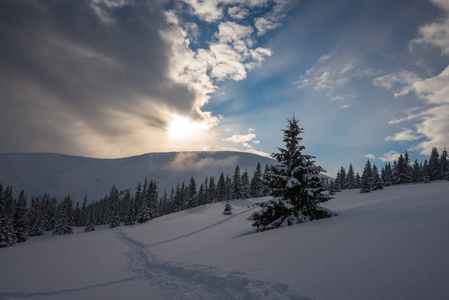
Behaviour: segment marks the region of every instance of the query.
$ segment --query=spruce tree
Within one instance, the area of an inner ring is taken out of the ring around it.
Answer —
[[[53,235],[60,235],[69,234],[73,233],[72,226],[72,201],[70,197],[71,196],[66,196],[63,201],[58,207],[57,211],[56,222],[55,227],[53,231]]]
[[[23,190],[22,190],[19,195],[19,196],[15,210],[14,219],[14,230],[15,228],[17,242],[19,243],[27,241],[28,237],[28,232],[26,216],[27,216],[27,201]],[[41,230],[42,232],[43,234],[43,230]]]
[[[232,180],[232,195],[231,199],[242,199],[243,197],[243,187],[242,178],[241,178],[239,166],[237,165],[234,171],[234,174]]]
[[[187,208],[190,208],[198,206],[198,197],[195,179],[192,175],[189,182],[188,191]]]
[[[441,154],[440,161],[440,169],[441,169],[440,173],[441,175],[441,179],[445,180],[449,180],[449,160],[448,153],[446,148],[445,146]]]
[[[431,153],[429,160],[429,174],[430,180],[437,180],[441,179],[441,178],[440,155],[436,147],[433,147]]]
[[[225,178],[223,173],[221,173],[216,188],[216,198],[218,202],[222,202],[227,200],[227,194],[226,183]]]
[[[381,179],[379,175],[378,169],[377,168],[375,164],[374,163],[372,170],[373,186],[373,190],[382,189],[383,189],[383,187]]]
[[[215,180],[213,176],[211,176],[209,180],[209,186],[208,191],[207,202],[210,203],[216,202],[216,189]]]
[[[112,228],[118,227],[120,226],[119,207],[119,193],[117,189],[114,184],[111,190],[111,191],[109,195],[109,201],[110,205],[109,210],[109,219],[108,224],[109,222],[109,227]]]
[[[315,165],[314,156],[303,154],[304,146],[300,144],[303,138],[299,136],[304,130],[298,126],[298,120],[294,117],[288,120],[288,124],[287,129],[283,130],[284,136],[283,141],[286,148],[278,148],[279,152],[272,154],[273,158],[277,160],[278,164],[271,167],[270,178],[270,186],[272,190],[272,194],[275,198],[267,202],[261,203],[262,210],[251,215],[248,220],[253,221],[252,225],[257,227],[258,231],[267,230],[332,216],[330,212],[320,207],[319,204],[326,202],[332,198],[324,193],[324,189],[319,174],[324,171],[320,166]]]
[[[413,165],[412,174],[412,181],[416,183],[421,181],[422,179],[422,174],[420,166],[417,159],[416,158]]]
[[[246,169],[245,169],[241,176],[242,184],[242,198],[245,199],[250,198],[250,184],[249,175]]]
[[[352,189],[356,188],[355,175],[352,164],[351,162],[348,171],[346,175],[346,188],[348,189]]]
[[[250,196],[254,198],[260,197],[264,195],[264,191],[263,180],[260,162],[258,162],[256,169],[250,183]]]
[[[225,205],[225,207],[223,213],[224,215],[228,215],[232,214],[232,207],[230,203],[229,202],[228,200]]]
[[[13,224],[11,215],[9,210],[7,196],[8,198],[8,186],[6,189],[5,193],[3,193],[2,185],[0,183],[0,248],[12,246],[16,243],[16,237]],[[12,197],[12,191],[10,196]]]
[[[125,226],[134,225],[135,223],[136,215],[135,217],[135,212],[134,201],[130,194],[129,190],[125,190],[124,196],[123,199],[126,206],[125,218],[124,223]]]
[[[31,203],[31,205],[27,215],[28,222],[27,226],[28,230],[28,235],[31,236],[39,236],[44,235],[44,223],[42,201],[41,202],[39,198],[32,198]]]
[[[374,182],[373,184],[373,179],[372,175],[373,173],[370,161],[368,159],[362,174],[361,181],[361,186],[360,191],[361,193],[365,193],[370,192],[373,188]]]
[[[96,223],[94,210],[92,205],[88,206],[90,207],[86,207],[86,214],[87,212],[86,218],[84,232],[90,232],[95,230],[94,226],[95,224]]]

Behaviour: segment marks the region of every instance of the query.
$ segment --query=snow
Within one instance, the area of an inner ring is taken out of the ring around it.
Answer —
[[[145,224],[111,229],[97,227],[95,232],[83,233],[78,229],[72,235],[31,238],[28,242],[0,250],[0,299],[266,299],[446,299],[449,292],[449,231],[449,182],[440,181],[427,184],[401,185],[362,194],[355,190],[342,191],[323,206],[338,213],[336,217],[258,233],[246,219],[260,207],[252,205],[270,198],[232,201],[233,211],[232,215],[223,215],[224,203],[211,204],[154,219]]]

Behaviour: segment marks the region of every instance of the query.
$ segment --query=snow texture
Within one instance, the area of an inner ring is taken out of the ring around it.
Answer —
[[[399,185],[361,195],[357,190],[342,191],[323,206],[340,214],[335,217],[259,233],[245,220],[260,208],[254,204],[271,198],[233,201],[233,215],[223,215],[223,203],[211,204],[153,219],[145,224],[115,228],[99,227],[94,232],[82,233],[83,228],[75,228],[73,235],[33,237],[24,243],[0,250],[0,299],[264,299],[447,299],[449,276],[449,236],[447,232],[449,225],[449,183],[441,181],[427,184]]]

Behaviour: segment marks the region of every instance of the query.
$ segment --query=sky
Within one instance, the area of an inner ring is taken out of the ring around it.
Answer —
[[[423,161],[434,147],[443,150],[449,140],[449,0],[245,0],[54,0],[6,0],[0,3],[0,152],[51,152],[101,158],[119,158],[151,152],[237,150],[269,155],[282,146],[282,129],[286,128],[288,118],[295,116],[304,130],[302,143],[306,148],[305,153],[316,156],[316,161],[333,177],[341,166],[347,168],[351,162],[359,173],[368,159],[379,167],[408,151],[410,158]]]

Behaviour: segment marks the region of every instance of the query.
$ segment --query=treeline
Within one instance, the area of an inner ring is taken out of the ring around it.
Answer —
[[[429,182],[435,180],[449,180],[449,163],[447,151],[445,147],[440,155],[437,148],[433,146],[429,159],[425,159],[424,162],[419,163],[416,158],[412,164],[407,151],[392,163],[386,163],[379,172],[378,168],[368,160],[361,176],[357,172],[355,174],[351,163],[347,172],[344,167],[341,167],[336,176],[335,181],[330,183],[330,188],[331,193],[340,191],[344,189],[360,189],[360,192],[365,193],[388,186],[407,183]]]
[[[268,164],[263,173],[259,162],[251,179],[246,169],[242,173],[237,165],[232,176],[221,174],[217,181],[213,176],[207,177],[198,187],[195,178],[191,177],[189,182],[180,184],[159,195],[156,181],[145,179],[143,183],[139,182],[133,194],[130,189],[119,191],[114,185],[108,194],[98,201],[88,202],[86,198],[80,205],[78,201],[74,207],[71,196],[67,196],[59,204],[56,198],[51,198],[48,194],[38,197],[33,197],[29,203],[26,198],[25,192],[21,191],[17,199],[13,195],[11,186],[4,189],[0,183],[0,247],[6,247],[26,241],[28,237],[44,235],[45,231],[51,231],[53,235],[73,234],[73,227],[83,227],[86,232],[93,231],[97,225],[109,225],[110,228],[131,225],[144,222],[160,216],[190,208],[216,202],[267,196],[269,192],[268,185]]]

